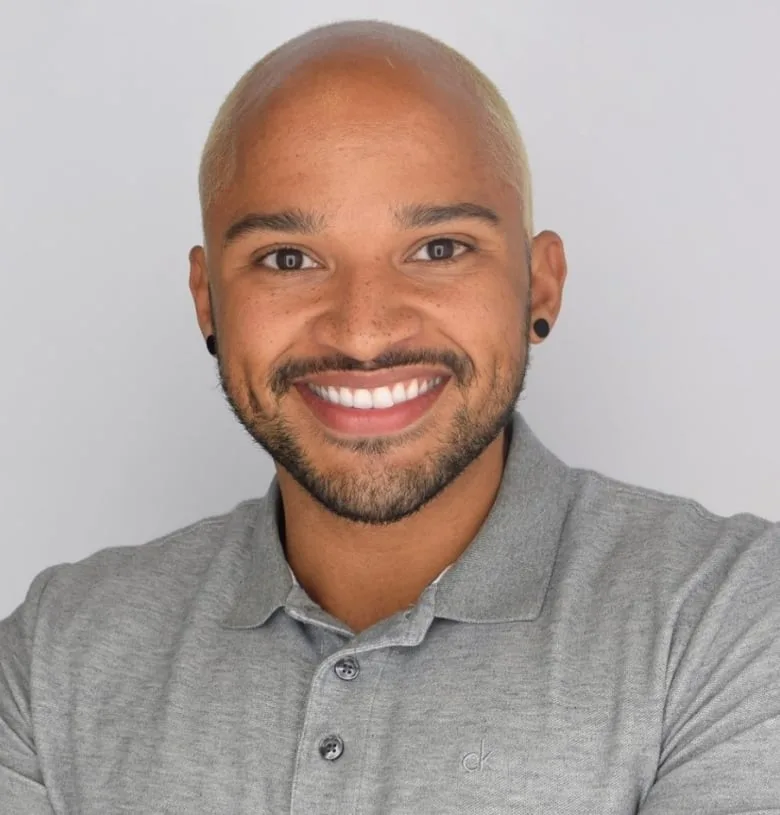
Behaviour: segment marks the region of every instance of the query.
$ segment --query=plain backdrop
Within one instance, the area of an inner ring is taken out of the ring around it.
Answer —
[[[694,498],[718,513],[750,512],[780,518],[780,272],[777,261],[780,176],[780,3],[775,0],[658,0],[481,0],[299,0],[293,4],[266,0],[6,0],[0,4],[0,348],[3,356],[0,386],[0,618],[20,603],[34,574],[50,564],[80,559],[103,547],[142,543],[265,491],[273,472],[271,462],[231,417],[197,328],[187,287],[187,251],[201,239],[196,189],[198,155],[216,108],[240,74],[272,47],[314,25],[345,18],[378,18],[418,27],[460,49],[493,78],[511,103],[527,143],[535,185],[536,227],[556,229],[568,247],[569,277],[561,319],[547,342],[535,352],[521,409],[542,440],[564,460],[631,482]]]

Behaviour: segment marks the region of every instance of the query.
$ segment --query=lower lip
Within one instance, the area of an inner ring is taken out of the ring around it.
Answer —
[[[427,413],[442,392],[449,380],[445,380],[422,395],[389,408],[371,409],[357,409],[335,404],[320,398],[306,385],[297,385],[296,388],[317,419],[328,428],[337,432],[355,436],[379,436],[405,430]]]

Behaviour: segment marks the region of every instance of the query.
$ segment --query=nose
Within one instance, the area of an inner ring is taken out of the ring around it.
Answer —
[[[322,309],[315,320],[313,337],[317,343],[334,351],[362,361],[369,361],[394,347],[399,346],[419,335],[423,326],[422,313],[415,307],[413,287],[401,273],[386,264],[377,263],[348,268],[343,268],[334,276],[324,297]]]

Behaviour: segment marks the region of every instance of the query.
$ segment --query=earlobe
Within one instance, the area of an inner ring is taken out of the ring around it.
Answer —
[[[567,272],[565,254],[562,241],[556,233],[546,230],[537,235],[533,240],[531,270],[531,306],[533,335],[532,340],[539,343],[548,336],[561,308],[563,288]]]
[[[536,335],[540,339],[544,339],[550,334],[550,324],[545,318],[537,318],[533,324],[533,329]]]

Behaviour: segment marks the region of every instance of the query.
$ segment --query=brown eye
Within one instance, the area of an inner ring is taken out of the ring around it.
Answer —
[[[286,271],[295,271],[310,268],[314,268],[318,265],[311,258],[302,251],[298,249],[290,247],[284,247],[268,253],[260,258],[260,264],[277,270]]]
[[[469,250],[469,247],[463,243],[450,238],[437,238],[426,243],[412,255],[411,260],[428,261],[444,261],[451,260]]]

